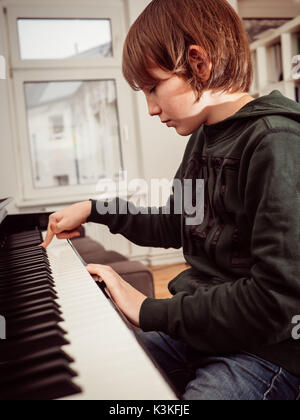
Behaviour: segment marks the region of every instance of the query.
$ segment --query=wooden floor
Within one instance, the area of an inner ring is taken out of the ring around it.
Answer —
[[[149,267],[153,274],[154,280],[155,293],[155,297],[159,299],[169,298],[172,296],[168,290],[167,286],[170,281],[180,273],[185,270],[189,268],[189,264],[182,263],[180,264],[169,265],[159,266],[151,266]]]

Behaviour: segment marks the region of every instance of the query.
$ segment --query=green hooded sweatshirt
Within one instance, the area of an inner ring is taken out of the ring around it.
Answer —
[[[161,331],[186,343],[191,350],[191,358],[200,354],[221,355],[243,351],[250,352],[283,368],[300,377],[300,341],[293,333],[297,326],[293,323],[295,315],[300,315],[300,104],[286,98],[278,91],[274,91],[269,95],[259,98],[247,104],[232,116],[220,122],[209,126],[203,125],[191,137],[187,145],[181,165],[174,179],[204,179],[204,218],[201,224],[189,226],[186,222],[186,212],[174,212],[174,189],[167,205],[171,207],[171,214],[165,214],[164,207],[160,208],[158,214],[143,214],[142,208],[137,208],[135,214],[124,214],[128,203],[118,198],[112,200],[117,207],[117,215],[99,214],[97,209],[99,202],[93,201],[91,217],[87,220],[107,225],[112,233],[121,234],[136,244],[143,246],[183,249],[184,258],[192,268],[184,271],[169,283],[169,289],[173,296],[170,300],[148,298],[143,302],[140,313],[140,326],[145,331]]]

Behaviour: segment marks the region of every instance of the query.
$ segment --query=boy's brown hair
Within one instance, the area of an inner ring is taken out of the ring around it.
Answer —
[[[126,39],[123,52],[123,73],[130,86],[135,90],[153,87],[157,82],[150,73],[151,63],[182,77],[187,80],[196,92],[199,100],[204,89],[221,90],[231,92],[249,92],[253,74],[248,37],[241,20],[235,11],[226,0],[153,0],[142,13],[131,27]],[[189,56],[189,49],[190,45],[198,45],[206,51],[208,58],[212,64],[212,71],[208,80],[204,83],[193,69]]]

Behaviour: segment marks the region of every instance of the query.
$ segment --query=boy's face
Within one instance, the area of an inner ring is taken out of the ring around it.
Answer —
[[[196,94],[188,83],[182,78],[164,71],[159,68],[154,68],[150,71],[154,77],[159,80],[156,85],[151,89],[144,89],[143,91],[146,97],[150,116],[159,116],[160,120],[169,127],[174,127],[179,135],[188,136],[198,129],[201,125],[207,121],[207,108],[208,104],[206,95],[203,95],[200,100],[196,102]]]

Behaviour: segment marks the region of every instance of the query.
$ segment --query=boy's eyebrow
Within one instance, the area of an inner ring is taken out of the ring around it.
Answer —
[[[162,78],[158,79],[157,77],[157,79],[153,79],[153,83],[143,87],[141,87],[141,90],[150,90],[155,86],[156,86],[161,82],[165,81],[171,78],[172,76],[171,74],[170,76],[163,79]]]

